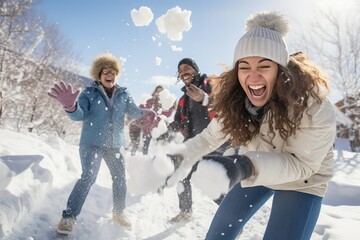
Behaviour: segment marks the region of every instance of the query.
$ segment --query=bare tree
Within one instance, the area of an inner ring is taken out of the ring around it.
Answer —
[[[353,126],[349,126],[349,133],[353,133],[353,136],[359,136],[360,121],[358,121],[360,114],[357,109],[356,104],[358,104],[356,97],[360,89],[360,15],[359,17],[360,4],[359,0],[354,0],[353,5],[349,7],[350,11],[337,11],[334,9],[322,10],[317,14],[318,18],[305,33],[300,38],[302,42],[298,44],[303,49],[309,52],[319,63],[328,75],[333,87],[342,95],[343,103],[343,112],[354,121]]]
[[[62,80],[75,83],[78,87],[82,85],[78,75],[70,74],[68,70],[74,67],[73,62],[69,59],[76,59],[69,43],[63,37],[55,24],[47,24],[45,16],[39,16],[33,9],[34,0],[0,0],[0,112],[0,125],[17,131],[26,130],[31,132],[44,133],[52,132],[64,138],[69,135],[78,135],[80,127],[75,123],[69,120],[63,110],[56,102],[49,99],[46,93],[53,84]]]
[[[328,12],[321,12],[320,15],[322,20],[313,24],[307,35],[303,35],[304,43],[304,48],[307,48],[319,61],[322,66],[328,73],[333,84],[345,98],[356,91],[360,86],[360,32],[360,19],[356,13],[352,15],[348,11],[345,21],[339,13],[335,13],[329,10]]]
[[[4,113],[4,107],[7,103],[6,100],[15,93],[13,91],[10,74],[14,74],[14,66],[17,66],[17,60],[21,55],[21,51],[27,44],[34,34],[34,29],[37,29],[38,24],[37,23],[32,10],[33,2],[32,0],[0,0],[0,122]]]
[[[63,40],[63,38],[56,26],[43,24],[43,30],[42,37],[37,38],[42,39],[35,47],[31,46],[26,49],[32,49],[31,51],[32,58],[36,59],[35,63],[35,67],[27,81],[22,81],[21,85],[24,92],[24,97],[30,101],[25,102],[28,106],[27,111],[28,112],[27,127],[28,131],[32,132],[37,126],[42,125],[43,121],[46,117],[47,109],[49,105],[48,103],[46,93],[52,84],[63,74],[54,75],[51,69],[56,68],[56,66],[62,63],[62,59],[71,58],[71,52],[69,44]]]

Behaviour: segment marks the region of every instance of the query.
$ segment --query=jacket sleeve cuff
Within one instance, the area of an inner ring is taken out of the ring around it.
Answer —
[[[64,107],[64,109],[65,111],[70,113],[75,111],[77,107],[77,103],[75,102],[76,103],[72,106],[68,107]]]
[[[209,103],[209,98],[208,93],[207,95],[205,92],[204,97],[202,101],[202,105],[204,106],[207,106]]]

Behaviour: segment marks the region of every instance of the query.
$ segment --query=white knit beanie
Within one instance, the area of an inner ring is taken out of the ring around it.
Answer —
[[[267,58],[283,66],[286,66],[288,62],[289,56],[286,44],[282,37],[285,36],[289,29],[288,23],[284,16],[276,12],[262,12],[250,17],[246,22],[246,32],[239,40],[235,49],[233,62],[234,66],[239,59],[252,56],[257,56]]]

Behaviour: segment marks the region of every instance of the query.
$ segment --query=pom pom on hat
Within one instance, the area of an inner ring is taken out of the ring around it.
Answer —
[[[252,30],[257,27],[261,27],[268,28],[272,30],[277,31],[281,36],[285,36],[289,31],[289,27],[287,19],[282,15],[276,12],[261,12],[251,17],[246,21],[246,31],[248,32]]]
[[[246,22],[246,33],[241,37],[236,46],[233,61],[234,65],[240,59],[252,56],[257,56],[267,58],[283,66],[286,66],[288,62],[289,56],[286,44],[283,38],[289,30],[288,22],[284,16],[277,12],[260,12],[255,15],[250,17]]]
[[[119,75],[121,72],[121,64],[119,59],[113,55],[109,53],[105,53],[105,54],[98,55],[94,60],[91,67],[90,72],[90,74],[93,80],[99,81],[100,79],[100,72],[101,72],[103,68],[107,67],[108,68],[112,68],[117,71],[117,75]]]

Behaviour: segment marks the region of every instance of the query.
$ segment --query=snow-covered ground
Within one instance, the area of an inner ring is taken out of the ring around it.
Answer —
[[[134,225],[132,231],[126,230],[111,221],[112,196],[110,175],[104,163],[102,165],[97,180],[91,190],[78,219],[74,233],[69,237],[64,237],[57,234],[55,230],[69,194],[76,180],[80,174],[80,163],[77,146],[71,145],[54,136],[39,136],[26,133],[17,133],[5,130],[0,130],[0,239],[6,240],[31,239],[41,240],[56,239],[145,239],[149,240],[172,239],[203,239],[217,207],[215,203],[195,186],[193,191],[194,211],[192,220],[184,223],[172,224],[167,221],[178,213],[178,199],[175,187],[165,189],[162,195],[155,193],[133,195],[128,192],[126,212]],[[350,152],[345,140],[340,140],[336,143],[334,152],[337,159],[334,166],[335,174],[323,203],[322,211],[311,240],[325,239],[352,240],[359,239],[360,233],[360,154]],[[261,239],[267,223],[271,205],[268,201],[245,227],[240,239],[256,240]],[[131,176],[136,172],[134,166],[138,165],[138,173],[146,179],[146,171],[139,167],[143,159],[139,157],[127,157],[127,167],[129,178],[129,192],[133,192],[136,181],[140,181],[137,175],[135,183]],[[153,174],[150,168],[148,174]],[[19,155],[31,155],[24,157]]]

